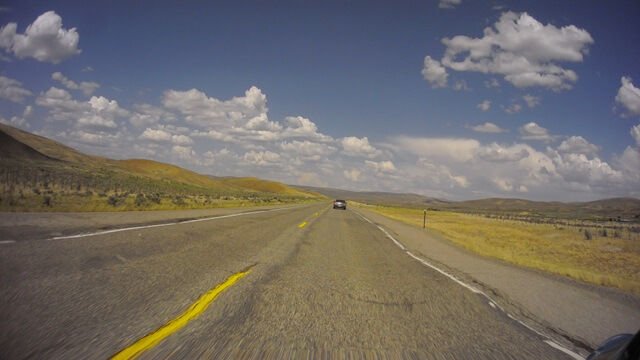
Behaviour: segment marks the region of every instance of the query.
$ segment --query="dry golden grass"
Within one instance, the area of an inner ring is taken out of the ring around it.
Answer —
[[[640,293],[640,238],[623,233],[621,238],[596,236],[594,229],[590,229],[595,236],[588,241],[578,227],[566,227],[562,228],[546,224],[533,224],[506,220],[492,219],[473,215],[451,212],[427,211],[427,228],[441,233],[445,238],[466,249],[481,255],[495,258],[519,265],[559,275],[566,276],[585,282],[611,287],[633,292]],[[411,225],[422,227],[424,211],[420,210],[360,205],[370,210]]]

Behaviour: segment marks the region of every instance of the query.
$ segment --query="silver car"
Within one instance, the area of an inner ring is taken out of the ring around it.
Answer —
[[[347,201],[338,199],[333,202],[333,209],[339,209],[346,210],[347,208],[346,202]]]

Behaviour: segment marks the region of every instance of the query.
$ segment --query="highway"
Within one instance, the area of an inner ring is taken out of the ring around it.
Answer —
[[[569,355],[549,345],[545,338],[509,317],[480,294],[474,292],[408,254],[378,227],[352,210],[332,210],[327,203],[261,211],[164,226],[146,227],[91,236],[33,239],[0,245],[0,318],[0,359],[57,359],[126,357],[132,353],[142,359],[171,358],[418,358],[457,359],[572,359]],[[158,338],[142,349],[137,342],[149,335]],[[210,299],[204,297],[221,284],[229,285]],[[192,305],[207,303],[200,313]],[[178,327],[178,318],[192,316]]]

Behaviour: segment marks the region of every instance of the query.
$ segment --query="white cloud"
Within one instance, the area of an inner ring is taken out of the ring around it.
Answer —
[[[0,76],[0,99],[4,99],[16,103],[24,103],[26,97],[33,95],[32,92],[26,89],[22,88],[22,83],[18,81],[4,76]]]
[[[447,82],[448,74],[445,68],[441,65],[439,61],[433,59],[429,56],[426,56],[424,60],[424,66],[422,72],[422,74],[427,81],[431,84],[432,88],[441,88],[447,86]]]
[[[175,114],[165,111],[163,108],[154,106],[150,104],[136,104],[134,106],[135,112],[132,112],[129,120],[135,127],[140,128],[150,125],[158,124],[162,121],[167,122],[173,122],[177,121]]]
[[[491,179],[494,184],[501,190],[506,192],[510,192],[513,191],[512,179],[508,179],[496,178],[495,177]]]
[[[490,122],[483,123],[485,124],[469,127],[474,131],[484,133],[502,133],[508,131],[506,130],[501,128],[495,124],[494,124]]]
[[[627,146],[621,155],[614,155],[613,162],[616,166],[623,174],[627,184],[631,185],[627,192],[629,194],[635,194],[637,197],[640,192],[638,189],[638,183],[640,183],[640,151],[629,146]]]
[[[160,129],[153,129],[147,128],[139,137],[139,138],[144,140],[161,141],[167,141],[167,142],[171,140],[171,134],[168,132],[164,130]]]
[[[197,154],[190,146],[186,146],[174,145],[171,149],[171,154],[180,159],[185,160],[190,160],[194,158]]]
[[[462,0],[440,0],[439,3],[439,8],[444,9],[455,9],[455,7],[461,4]]]
[[[69,89],[74,90],[80,90],[85,94],[83,95],[89,96],[96,90],[101,86],[94,82],[81,82],[79,85],[73,81],[67,78],[60,72],[56,72],[52,74],[52,79],[60,82]]]
[[[378,173],[395,173],[397,170],[394,165],[391,161],[382,161],[378,162],[367,160],[365,160],[365,166],[373,170]]]
[[[281,158],[279,154],[269,151],[259,151],[261,152],[250,151],[245,154],[243,158],[246,164],[250,165],[265,166],[269,166],[280,165],[279,163]]]
[[[535,140],[547,142],[555,140],[558,136],[551,135],[547,129],[540,126],[534,122],[530,122],[520,127],[519,131],[521,135],[520,138],[524,140]]]
[[[18,58],[32,57],[39,61],[48,62],[55,64],[81,52],[78,48],[79,35],[75,28],[67,29],[62,28],[62,18],[53,11],[48,11],[37,18],[32,24],[28,26],[24,34],[17,33],[17,23],[10,23],[0,28],[0,47],[6,51],[11,52]]]
[[[591,155],[595,155],[600,149],[600,147],[590,143],[587,140],[580,136],[571,136],[571,137],[563,141],[560,145],[557,150],[560,153],[565,154],[569,153]]]
[[[484,81],[484,86],[487,88],[495,88],[500,87],[500,85],[499,81],[495,78],[491,78],[491,79]]]
[[[487,100],[484,101],[476,106],[479,109],[483,111],[487,111],[489,110],[491,105],[491,101]]]
[[[98,97],[94,96],[87,102],[81,102],[74,100],[66,90],[53,87],[46,92],[40,94],[36,100],[36,104],[50,109],[50,118],[59,121],[67,121],[80,128],[101,128],[114,129],[118,126],[115,121],[118,118],[125,117],[129,115],[128,111],[119,107],[117,101],[108,99],[102,96]]]
[[[585,30],[572,25],[559,28],[550,24],[544,25],[526,13],[504,12],[492,28],[485,28],[483,38],[473,38],[461,35],[441,40],[447,48],[440,64],[456,71],[469,71],[503,75],[505,80],[520,88],[534,86],[541,86],[556,90],[572,88],[572,84],[578,80],[575,71],[562,68],[556,62],[581,62],[588,51],[588,45],[594,43],[591,35]],[[439,65],[436,60],[431,60]]]
[[[523,99],[529,108],[533,108],[536,106],[540,105],[541,101],[541,97],[537,96],[529,95],[531,94],[527,94],[523,96]]]
[[[507,107],[501,105],[502,110],[507,113],[511,115],[512,115],[522,110],[522,108],[523,108],[521,104],[514,102],[513,102]]]
[[[631,78],[627,77],[621,77],[621,86],[615,98],[615,101],[620,104],[624,107],[627,112],[622,115],[629,116],[636,116],[640,115],[640,89],[634,86]]]
[[[344,170],[343,173],[344,177],[351,181],[356,182],[358,182],[361,174],[363,173],[360,170],[356,169],[352,169],[350,170]]]
[[[640,147],[640,125],[635,125],[637,126],[632,127],[630,131],[630,133],[636,142],[636,143],[639,149]]]
[[[8,121],[0,116],[0,123],[23,129],[30,129],[31,127],[28,121],[32,114],[32,106],[28,104],[23,112],[22,116],[14,116]]]
[[[453,89],[456,91],[460,91],[464,90],[465,91],[469,91],[470,89],[468,85],[465,80],[458,80],[452,85],[452,89]]]
[[[612,169],[608,163],[604,162],[597,157],[589,158],[584,154],[570,153],[561,154],[557,152],[551,153],[558,173],[562,176],[565,181],[586,184],[592,186],[610,186],[623,183],[623,176],[620,171]]]
[[[287,157],[295,158],[304,161],[319,161],[325,159],[337,150],[333,147],[322,143],[313,142],[306,140],[302,141],[294,140],[290,142],[284,142],[280,144],[280,148]]]
[[[500,163],[507,162],[514,162],[519,161],[529,156],[530,153],[527,146],[519,144],[508,147],[498,144],[494,142],[487,146],[482,147],[477,154],[478,159],[480,159],[484,161]]]
[[[397,136],[392,138],[393,142],[399,146],[399,148],[424,158],[429,159],[435,159],[458,162],[465,162],[473,159],[480,147],[480,143],[474,139],[440,138],[417,138],[405,136]]]
[[[206,129],[212,129],[218,127],[227,127],[225,128],[238,127],[243,128],[253,119],[261,116],[267,113],[266,101],[266,97],[259,88],[254,86],[245,92],[245,96],[241,97],[235,97],[227,101],[221,101],[217,99],[209,97],[204,93],[196,89],[186,91],[166,90],[162,100],[163,105],[168,109],[176,111],[184,115],[187,123],[194,124]]]
[[[367,137],[359,138],[351,136],[340,139],[340,142],[342,146],[344,153],[351,156],[359,156],[373,158],[378,156],[382,154],[382,152],[371,145]]]

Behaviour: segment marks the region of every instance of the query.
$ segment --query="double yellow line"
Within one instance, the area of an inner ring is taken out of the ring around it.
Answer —
[[[128,347],[122,350],[112,357],[112,359],[134,359],[186,325],[187,323],[201,315],[220,294],[240,279],[251,272],[251,267],[231,276],[225,281],[203,295],[184,312],[168,323],[151,333],[147,335]]]

